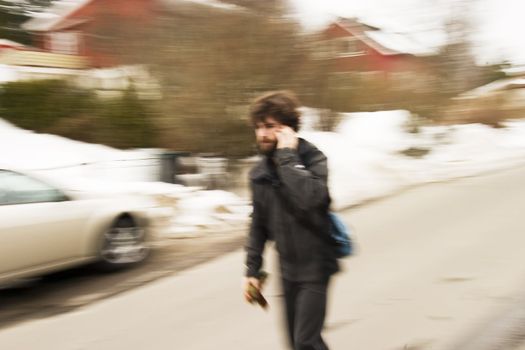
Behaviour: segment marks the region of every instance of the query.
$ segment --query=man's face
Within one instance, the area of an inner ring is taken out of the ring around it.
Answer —
[[[276,148],[277,144],[277,138],[275,132],[279,130],[283,125],[271,117],[267,117],[261,122],[257,122],[255,126],[255,130],[256,138],[257,145],[260,152],[265,155],[271,155]]]

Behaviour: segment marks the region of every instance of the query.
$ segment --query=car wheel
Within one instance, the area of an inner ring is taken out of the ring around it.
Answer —
[[[113,270],[130,266],[141,262],[145,260],[149,253],[149,249],[146,243],[145,229],[138,226],[133,218],[129,216],[122,216],[115,220],[111,227],[104,232],[103,239],[99,253],[100,259],[99,267],[105,270]]]

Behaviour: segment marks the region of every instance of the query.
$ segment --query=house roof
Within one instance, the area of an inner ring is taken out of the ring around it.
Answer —
[[[161,0],[161,2],[170,6],[172,6],[178,3],[183,3],[203,5],[203,6],[210,7],[218,9],[227,10],[236,10],[240,9],[240,7],[236,5],[219,1],[220,0]]]
[[[417,56],[426,56],[435,54],[435,51],[422,45],[408,36],[400,33],[390,32],[383,30],[378,27],[364,23],[354,18],[340,18],[334,23],[383,55],[401,55],[405,54]]]
[[[10,40],[4,39],[0,39],[0,47],[5,47],[19,49],[19,48],[21,49],[25,47],[24,45]]]
[[[434,51],[424,47],[420,45],[413,40],[406,36],[398,33],[389,33],[378,30],[376,31],[365,31],[365,35],[369,38],[373,40],[374,42],[379,43],[382,48],[385,48],[393,52],[397,52],[399,54],[409,54],[417,56],[424,56],[431,55],[435,53]]]
[[[521,88],[525,88],[525,77],[515,77],[511,78],[500,79],[461,94],[458,98],[461,99],[477,98],[494,92],[514,89]]]
[[[74,13],[94,0],[56,0],[45,12],[36,14],[33,18],[22,24],[22,28],[28,31],[39,32],[54,31],[72,27],[85,22],[89,19],[69,18]],[[218,0],[153,0],[164,6],[172,7],[178,5],[193,4],[225,10],[237,10],[241,8],[235,5],[222,2]]]
[[[22,24],[22,28],[28,31],[33,31],[37,32],[54,30],[55,28],[59,28],[63,29],[69,16],[89,3],[94,0],[58,0],[51,5],[45,12],[36,14],[33,18]]]
[[[523,66],[516,66],[508,68],[502,70],[506,75],[511,76],[525,76],[525,66],[521,65]]]

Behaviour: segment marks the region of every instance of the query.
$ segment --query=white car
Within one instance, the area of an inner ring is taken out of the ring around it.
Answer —
[[[149,215],[150,203],[136,196],[95,196],[77,191],[68,191],[32,175],[6,169],[0,169],[0,283],[20,278],[38,275],[90,262],[98,261],[101,267],[113,269],[131,265],[141,262],[147,257],[149,251],[151,236],[150,228],[152,219]]]

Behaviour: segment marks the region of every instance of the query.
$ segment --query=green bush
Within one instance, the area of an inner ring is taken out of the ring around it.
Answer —
[[[99,135],[98,142],[121,148],[140,147],[148,147],[161,146],[155,139],[155,128],[153,124],[152,113],[147,107],[144,102],[139,99],[133,89],[128,89],[121,97],[107,100],[101,100],[98,104],[98,111],[99,121],[101,129]]]
[[[66,118],[70,118],[89,113],[94,106],[95,100],[93,94],[88,91],[74,88],[62,80],[40,80],[38,81],[33,81],[11,82],[3,85],[0,94],[0,109],[1,117],[23,128],[31,129],[38,132],[42,132],[49,128],[54,126],[60,120]]]
[[[52,133],[81,141],[98,143],[121,148],[158,146],[155,142],[155,129],[152,118],[152,113],[138,97],[133,89],[126,90],[120,97],[108,98],[99,98],[91,91],[73,86],[62,80],[39,80],[37,81],[11,82],[3,85],[0,91],[0,117],[5,119],[20,127],[43,133]]]

